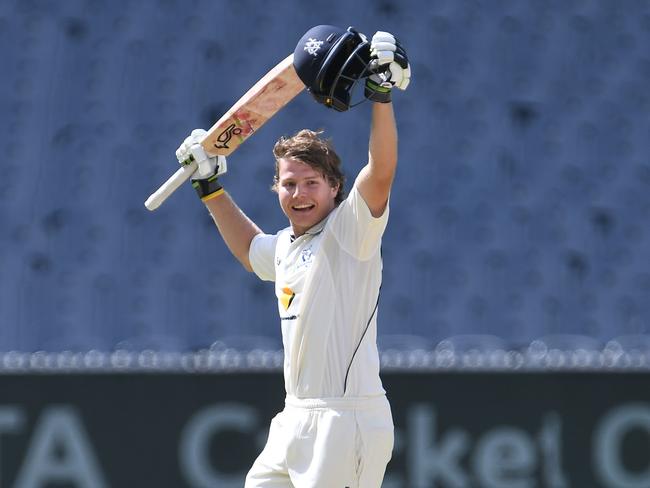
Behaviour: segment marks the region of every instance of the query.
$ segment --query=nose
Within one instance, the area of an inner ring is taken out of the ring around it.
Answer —
[[[302,194],[303,192],[304,194],[304,185],[300,184],[296,184],[294,190],[294,192],[293,197],[296,198]]]

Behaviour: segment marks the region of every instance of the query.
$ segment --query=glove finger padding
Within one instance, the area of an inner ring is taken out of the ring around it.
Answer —
[[[371,40],[371,50],[375,49],[375,46],[383,43],[395,45],[397,39],[390,33],[382,31],[377,31],[373,36]]]
[[[203,129],[194,129],[189,136],[185,138],[183,142],[176,151],[176,156],[180,164],[186,165],[191,162],[191,154],[190,149],[193,145],[201,143],[205,137],[208,132]]]
[[[204,139],[207,134],[207,131],[203,129],[193,129],[188,139],[190,139],[194,142],[199,143]]]
[[[411,73],[410,67],[406,53],[402,47],[398,44],[394,61],[388,66],[391,73],[390,81],[394,84],[394,86],[401,90],[405,90],[407,88],[410,81]]]
[[[191,176],[192,185],[203,201],[216,197],[224,191],[218,181],[218,176],[227,172],[227,162],[225,156],[209,156],[205,151],[201,144],[208,133],[202,129],[194,129],[191,133],[183,142],[176,151],[176,156],[181,166],[187,166],[196,161],[197,168]]]
[[[377,52],[387,51],[392,52],[396,51],[396,46],[395,42],[391,41],[389,42],[381,42],[373,43],[371,46],[371,55],[372,55]]]
[[[390,82],[397,88],[401,90],[406,90],[410,81],[410,66],[405,69],[401,67],[398,63],[394,62],[389,65],[390,75]]]
[[[227,160],[225,156],[220,155],[213,157],[207,157],[201,161],[197,160],[198,166],[197,171],[192,176],[192,180],[205,179],[215,176],[221,176],[227,172]],[[193,146],[193,153],[196,149]],[[201,152],[203,148],[199,146]]]
[[[371,41],[370,52],[371,57],[376,59],[376,64],[381,65],[388,64],[394,60],[393,54],[396,49],[396,41],[393,35],[389,33],[381,31],[376,32]]]
[[[215,176],[219,176],[227,172],[227,162],[225,156],[216,156],[212,157],[208,156],[202,146],[197,143],[190,147],[191,159],[197,162],[197,169],[191,178],[194,180],[205,179]]]
[[[371,54],[376,65],[383,65],[388,64],[394,60],[394,56],[395,52],[392,50],[382,50],[380,51],[376,51]]]
[[[374,73],[366,79],[364,94],[369,100],[382,103],[387,103],[391,101],[391,90],[393,86],[405,91],[410,82],[411,72],[407,54],[405,50],[397,38],[389,33],[378,30],[373,37],[371,43],[371,69]]]

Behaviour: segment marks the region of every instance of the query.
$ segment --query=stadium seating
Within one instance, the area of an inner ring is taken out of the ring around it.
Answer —
[[[650,253],[648,225],[650,214],[650,91],[650,8],[646,2],[515,2],[483,3],[412,0],[391,3],[366,0],[346,3],[346,10],[292,0],[261,12],[250,2],[191,2],[158,1],[144,2],[71,0],[66,2],[0,2],[0,54],[4,67],[0,80],[0,167],[4,175],[0,186],[0,351],[149,349],[179,351],[206,349],[226,336],[234,343],[281,346],[273,287],[244,272],[224,247],[207,213],[188,186],[181,189],[153,214],[143,207],[144,198],[175,170],[174,150],[192,128],[208,126],[257,79],[290,50],[303,32],[317,23],[352,24],[369,34],[380,28],[398,33],[412,59],[413,81],[407,92],[394,95],[400,135],[400,166],[391,197],[391,219],[383,244],[385,270],[379,314],[379,344],[412,348],[405,338],[422,337],[431,348],[458,337],[493,337],[500,346],[525,350],[534,341],[559,335],[589,338],[601,348],[614,338],[650,335]],[[224,182],[245,211],[268,233],[287,225],[269,188],[273,172],[271,146],[277,137],[305,127],[325,127],[345,161],[350,183],[367,155],[368,104],[341,115],[318,106],[303,93],[232,157]]]

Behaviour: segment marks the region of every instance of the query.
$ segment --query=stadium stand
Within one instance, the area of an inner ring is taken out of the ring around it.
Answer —
[[[383,244],[385,272],[379,316],[380,347],[418,350],[413,344],[460,346],[462,337],[483,338],[482,347],[522,350],[524,354],[560,346],[559,337],[582,340],[563,342],[560,348],[624,350],[647,342],[650,331],[650,251],[647,226],[650,215],[650,91],[650,8],[647,2],[502,2],[486,4],[441,1],[353,2],[347,12],[292,0],[259,13],[250,1],[233,2],[226,10],[217,2],[199,0],[189,12],[185,2],[163,0],[143,2],[55,1],[0,2],[0,54],[5,68],[0,76],[0,167],[6,176],[0,182],[0,352],[151,350],[178,352],[206,349],[226,337],[237,347],[281,347],[273,287],[245,273],[227,253],[208,216],[187,186],[154,213],[147,212],[142,202],[175,168],[174,150],[193,127],[207,127],[263,73],[290,50],[303,32],[316,23],[351,24],[370,34],[379,28],[398,32],[412,57],[413,85],[396,99],[401,145],[399,173],[392,194],[390,224]],[[287,225],[269,190],[273,170],[271,148],[276,137],[305,127],[326,127],[353,177],[366,156],[367,105],[339,115],[316,105],[303,93],[232,157],[225,184],[249,215],[269,233]]]

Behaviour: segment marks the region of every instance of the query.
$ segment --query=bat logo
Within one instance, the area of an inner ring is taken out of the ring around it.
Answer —
[[[238,136],[242,133],[242,129],[237,127],[234,123],[228,126],[225,130],[220,133],[216,140],[219,144],[215,143],[214,146],[219,149],[225,149],[229,148],[228,144],[231,139],[234,135]]]

